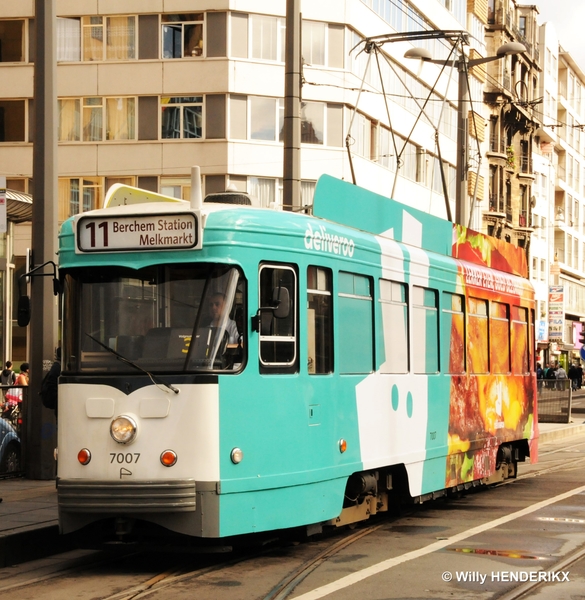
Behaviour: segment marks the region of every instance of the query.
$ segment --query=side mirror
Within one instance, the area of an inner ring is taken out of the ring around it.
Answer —
[[[290,297],[288,288],[284,287],[278,287],[273,290],[273,301],[274,309],[273,314],[275,318],[283,319],[288,317],[290,312]]]
[[[19,327],[25,327],[29,325],[31,316],[30,298],[27,296],[20,296],[18,301],[17,316],[17,322]]]
[[[269,319],[275,318],[282,319],[287,318],[290,314],[291,303],[290,298],[290,294],[288,288],[279,286],[273,289],[271,306],[263,307],[259,307],[256,315],[251,317],[251,326],[253,331],[260,331],[260,326],[262,317]]]

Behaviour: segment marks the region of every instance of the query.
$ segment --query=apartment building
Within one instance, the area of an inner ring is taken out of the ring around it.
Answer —
[[[259,206],[281,203],[285,2],[160,0],[138,1],[57,0],[57,46],[59,219],[100,205],[110,184],[121,182],[184,197],[188,194],[190,165],[201,165],[206,193],[225,189],[230,184],[251,194]],[[363,37],[416,29],[465,29],[467,4],[462,0],[423,2],[391,2],[387,0],[331,0],[303,5],[302,173],[303,193],[298,206],[310,203],[315,180],[323,172],[350,179],[345,137],[350,132],[358,182],[389,196],[396,162],[384,102],[380,101],[381,83],[373,63],[363,84],[366,53],[350,52]],[[11,188],[28,192],[32,169],[33,57],[34,53],[33,0],[18,3],[0,2],[1,77],[6,81],[0,102],[0,163]],[[430,85],[417,79],[414,66],[402,60],[404,44],[397,50],[383,48],[382,75],[391,98],[392,128],[402,136],[398,146],[405,143],[419,105],[409,97],[409,86],[418,102],[430,92]],[[420,126],[400,156],[401,178],[419,185],[399,184],[398,193],[430,196],[423,188],[433,190],[432,163],[437,151],[427,140],[432,125]],[[441,135],[446,136],[444,155],[451,169],[455,165],[453,144],[456,103],[449,99]],[[433,5],[423,15],[416,4]],[[357,89],[366,88],[358,107]]]
[[[56,40],[58,113],[58,220],[101,206],[107,189],[114,183],[124,183],[182,198],[189,198],[191,165],[200,165],[205,194],[224,190],[229,186],[250,193],[254,205],[279,208],[282,204],[284,85],[285,0],[57,0]],[[301,197],[293,199],[296,211],[310,205],[316,181],[323,172],[349,180],[381,194],[406,201],[423,210],[446,216],[440,166],[445,173],[450,206],[455,197],[457,97],[456,71],[442,76],[437,86],[439,67],[404,59],[404,52],[413,46],[409,41],[375,45],[375,52],[365,52],[364,38],[400,32],[474,29],[475,51],[482,52],[485,2],[460,0],[324,0],[319,3],[302,2],[302,92]],[[34,101],[34,0],[0,1],[0,172],[6,176],[9,189],[31,193]],[[1,278],[5,315],[14,314],[11,283],[24,268],[24,256],[9,256]],[[447,58],[451,47],[445,39],[419,41],[438,58]],[[4,320],[3,355],[12,358],[10,319]],[[26,225],[14,225],[20,238],[26,238]],[[426,102],[423,119],[420,107]]]
[[[532,277],[537,293],[537,313],[542,322],[538,342],[551,358],[556,358],[565,363],[580,359],[580,335],[583,330],[581,319],[585,319],[585,286],[582,281],[585,276],[585,137],[583,129],[585,121],[584,108],[585,74],[569,53],[565,52],[558,40],[552,23],[541,26],[540,43],[543,52],[542,109],[542,126],[537,133],[534,160],[538,166],[535,170],[536,204],[533,216],[533,232]]]
[[[535,177],[532,160],[534,135],[539,125],[539,99],[540,59],[537,14],[537,7],[520,5],[513,0],[489,0],[489,13],[486,41],[489,53],[495,54],[498,48],[511,42],[521,42],[527,51],[519,55],[507,56],[501,60],[488,64],[486,71],[485,101],[489,111],[489,148],[486,156],[489,167],[489,201],[483,216],[484,226],[487,232],[526,249],[529,254],[533,185]]]

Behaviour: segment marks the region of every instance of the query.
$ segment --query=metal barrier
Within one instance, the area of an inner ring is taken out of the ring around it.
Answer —
[[[0,477],[17,476],[24,474],[24,458],[23,435],[25,431],[24,417],[26,413],[29,388],[25,386],[0,386],[1,393],[2,415],[0,422]]]
[[[567,379],[538,379],[537,384],[538,414],[538,421],[544,423],[569,423],[571,414],[572,394],[571,380]]]

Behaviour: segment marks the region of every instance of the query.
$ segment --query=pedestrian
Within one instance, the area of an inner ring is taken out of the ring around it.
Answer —
[[[565,385],[564,380],[568,379],[567,378],[567,374],[563,367],[559,364],[556,370],[557,388],[559,390],[563,390],[565,389]]]
[[[21,364],[20,372],[16,378],[15,385],[22,386],[29,386],[29,363],[26,362]]]
[[[582,366],[579,362],[577,365],[577,373],[578,389],[582,389],[583,379],[583,368]]]
[[[5,368],[2,371],[0,377],[1,385],[14,385],[16,379],[16,375],[12,369],[12,362],[8,360],[5,364]]]
[[[555,384],[554,381],[556,378],[556,374],[554,366],[555,365],[551,362],[546,370],[545,374],[546,384],[547,389],[554,389]]]
[[[544,372],[539,362],[537,362],[536,369],[537,380],[538,379],[544,379]]]
[[[578,370],[577,365],[576,363],[572,363],[569,369],[568,373],[568,377],[571,381],[571,386],[573,391],[576,391],[578,387]]]

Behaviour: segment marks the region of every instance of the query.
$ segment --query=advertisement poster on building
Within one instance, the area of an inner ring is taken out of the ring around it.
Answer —
[[[563,337],[564,323],[564,293],[563,286],[549,286],[549,341],[562,341]]]

